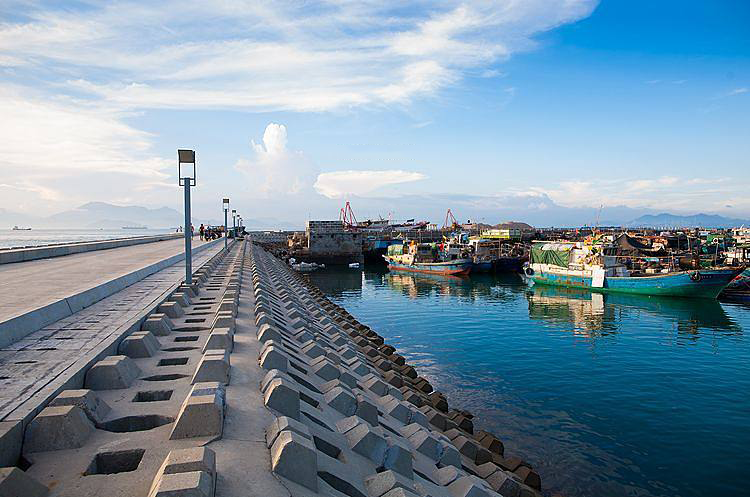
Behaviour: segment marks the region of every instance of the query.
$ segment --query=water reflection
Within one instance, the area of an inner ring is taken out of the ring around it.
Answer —
[[[750,342],[743,338],[742,327],[750,326],[750,307],[707,300],[593,294],[584,290],[542,286],[528,287],[516,276],[473,275],[468,278],[448,278],[417,274],[329,269],[309,276],[338,303],[383,335],[439,390],[447,393],[452,405],[475,412],[478,426],[501,435],[508,454],[528,459],[539,470],[547,492],[576,497],[595,497],[616,495],[700,497],[706,495],[741,495],[750,485],[750,476],[736,469],[750,464],[747,448],[750,443],[750,407],[746,392],[750,390]]]
[[[602,294],[579,289],[540,285],[536,285],[525,293],[529,304],[529,315],[531,319],[546,320],[558,322],[570,322],[574,327],[574,331],[591,337],[607,335],[618,332],[625,312],[632,319],[639,319],[638,313],[644,313],[659,318],[665,319],[675,324],[678,337],[691,340],[699,338],[702,331],[710,330],[719,332],[725,335],[742,335],[742,328],[730,318],[718,301],[709,299],[692,299],[616,294]]]

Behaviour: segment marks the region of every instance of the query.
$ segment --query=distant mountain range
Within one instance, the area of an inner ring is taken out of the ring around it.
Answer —
[[[25,227],[29,226],[35,228],[96,228],[115,229],[127,226],[145,226],[149,228],[176,228],[184,223],[183,213],[169,207],[153,208],[138,206],[119,206],[102,202],[90,202],[79,207],[46,217],[37,217],[11,211],[0,209],[0,228],[9,228],[16,225]],[[245,226],[257,229],[277,229],[279,225],[283,228],[286,223],[275,220],[261,220],[245,219]],[[193,217],[192,221],[195,226],[202,224],[218,225],[223,224],[223,220],[213,219],[202,219]]]
[[[674,228],[679,227],[727,228],[738,227],[743,225],[750,226],[750,220],[737,219],[724,217],[719,215],[699,214],[683,216],[664,213],[653,215],[644,215],[628,223],[627,226],[632,227]]]
[[[709,227],[724,228],[745,225],[750,227],[750,221],[709,214],[679,215],[664,213],[654,213],[644,209],[635,209],[624,206],[606,207],[601,214],[598,209],[587,207],[566,207],[556,204],[546,195],[525,196],[521,195],[486,197],[454,195],[431,195],[427,196],[406,196],[399,199],[399,210],[421,219],[437,219],[442,217],[434,212],[435,206],[448,205],[453,207],[454,212],[461,213],[460,222],[464,222],[468,219],[487,225],[503,219],[518,219],[537,227],[562,226],[573,227],[595,224],[598,218],[600,226],[646,227],[661,228],[692,227]],[[183,224],[183,213],[169,207],[149,208],[138,206],[119,206],[103,202],[90,202],[79,207],[46,217],[38,217],[0,209],[0,228],[8,229],[15,225],[36,228],[101,228],[114,229],[126,226],[145,226],[151,228],[175,228]],[[304,222],[293,223],[269,218],[265,219],[245,219],[245,225],[250,229],[303,229]],[[386,213],[393,204],[393,199],[368,199],[370,206]],[[193,217],[193,224],[223,224],[223,219],[201,219]],[[334,206],[322,206],[321,212],[335,213]],[[336,215],[319,215],[318,219],[336,219]],[[378,202],[383,204],[378,208]]]

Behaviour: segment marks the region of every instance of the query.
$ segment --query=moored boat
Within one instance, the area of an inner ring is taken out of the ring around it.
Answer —
[[[744,269],[727,267],[690,270],[685,271],[664,269],[660,272],[644,273],[630,271],[618,256],[614,248],[599,244],[576,242],[559,242],[557,243],[536,243],[532,249],[530,262],[525,269],[526,278],[535,283],[588,289],[592,291],[684,297],[715,298]]]
[[[398,271],[404,271],[440,275],[450,275],[457,276],[468,275],[472,268],[473,262],[471,258],[464,258],[444,259],[437,248],[436,244],[411,242],[403,245],[392,245],[388,247],[388,254],[383,256],[387,263],[389,270]]]

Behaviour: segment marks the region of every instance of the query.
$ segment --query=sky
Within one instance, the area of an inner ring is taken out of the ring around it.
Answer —
[[[246,220],[261,219],[298,223],[311,218],[335,218],[347,199],[358,217],[428,218],[439,225],[450,207],[459,219],[472,218],[494,223],[509,218],[541,224],[565,211],[580,225],[592,221],[593,211],[620,220],[647,212],[712,213],[750,219],[750,3],[743,1],[540,0],[399,2],[379,1],[269,2],[230,0],[141,2],[0,1],[0,209],[49,215],[92,201],[182,209],[182,194],[177,184],[176,149],[196,149],[198,175],[192,210],[200,218],[220,217],[221,198],[228,196]]]

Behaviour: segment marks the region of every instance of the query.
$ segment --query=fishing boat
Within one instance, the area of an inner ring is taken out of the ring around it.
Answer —
[[[24,227],[18,227],[17,225],[12,228],[13,231],[29,231],[33,229],[30,227],[22,228]]]
[[[675,270],[669,267],[660,269],[652,268],[642,271],[630,271],[622,257],[618,257],[616,247],[590,241],[578,242],[537,242],[532,247],[530,260],[525,269],[525,277],[535,284],[541,284],[582,288],[592,291],[649,295],[707,298],[716,298],[719,294],[744,268],[719,267],[690,270]]]
[[[447,275],[460,276],[469,274],[473,263],[471,258],[453,258],[447,257],[438,250],[437,244],[431,243],[421,243],[412,242],[405,244],[388,246],[388,254],[383,256],[387,263],[389,270],[398,271],[404,271],[440,275]]]

